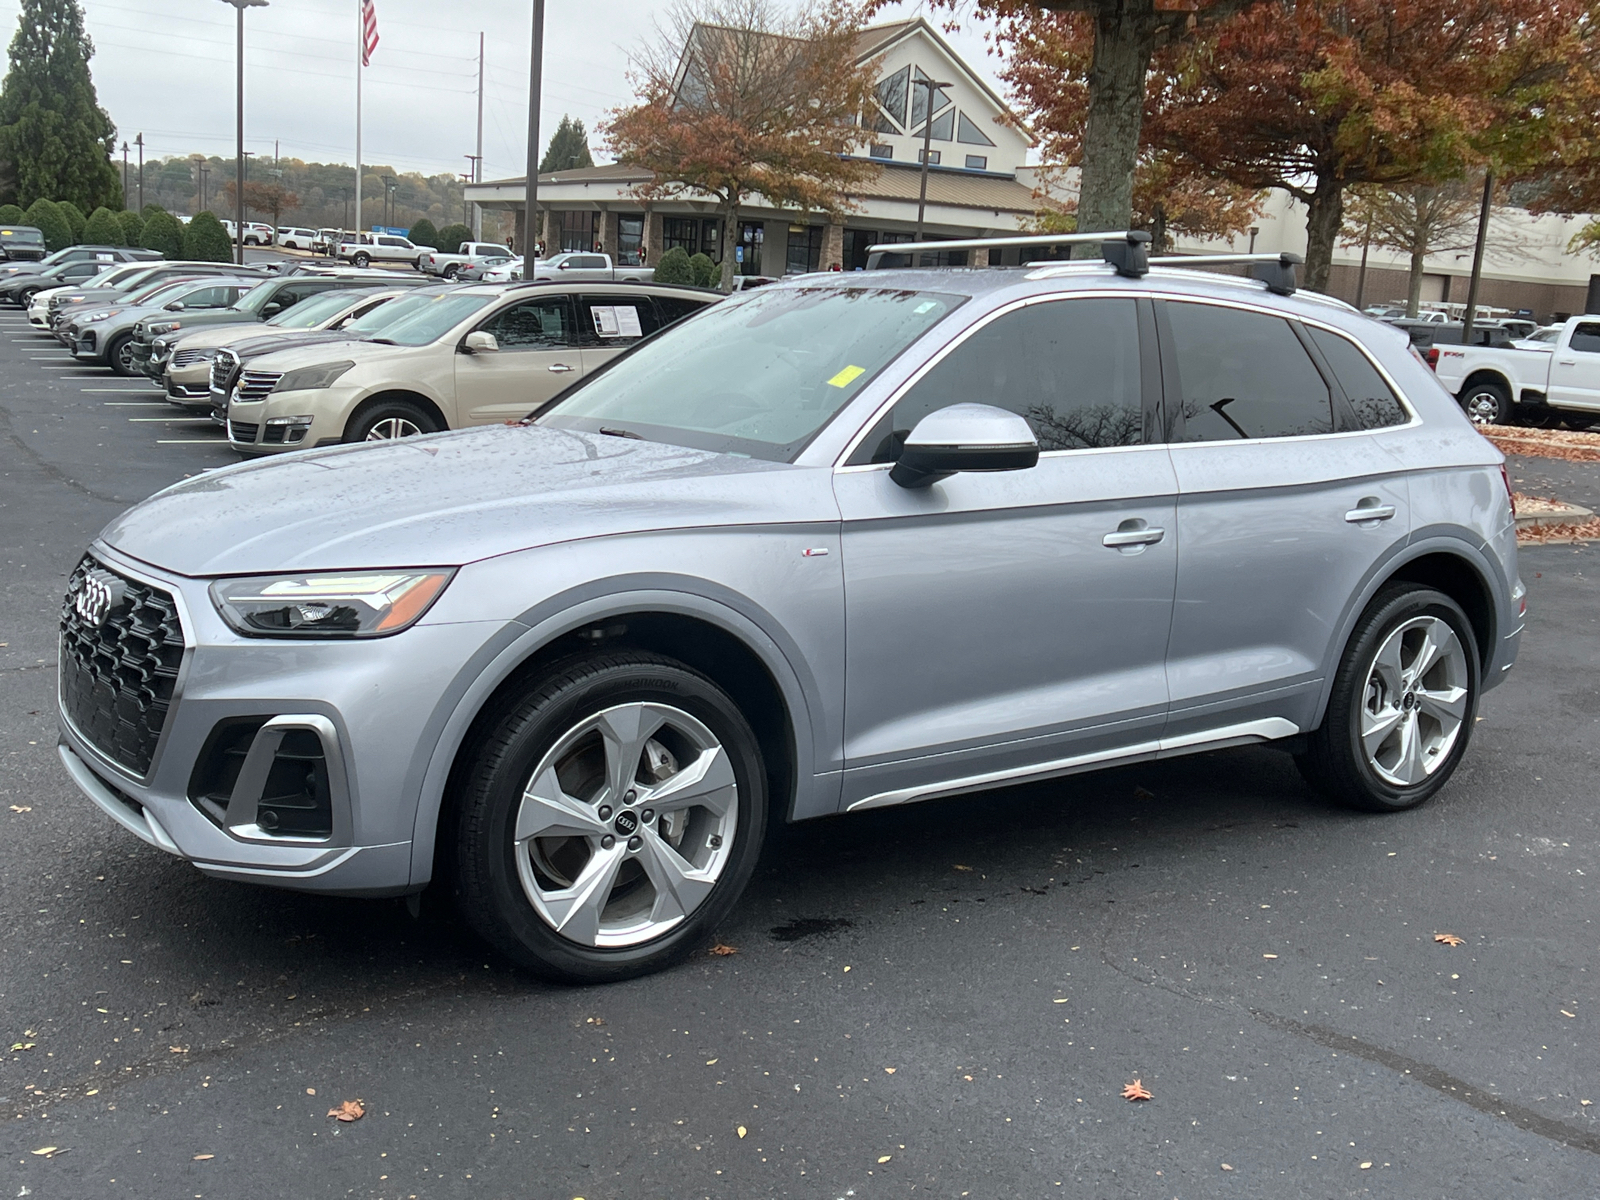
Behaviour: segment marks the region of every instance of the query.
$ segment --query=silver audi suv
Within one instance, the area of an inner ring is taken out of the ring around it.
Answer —
[[[74,572],[61,618],[61,760],[84,793],[126,829],[216,877],[360,896],[406,895],[447,879],[469,924],[509,956],[545,978],[596,982],[651,971],[701,945],[749,880],[769,825],[1249,743],[1278,744],[1333,801],[1386,812],[1420,804],[1444,785],[1466,751],[1480,694],[1511,670],[1525,616],[1510,494],[1500,454],[1478,434],[1398,332],[1321,295],[1295,294],[1287,260],[1249,261],[1253,279],[1147,263],[1142,235],[1104,235],[1106,260],[803,276],[740,294],[634,346],[519,423],[246,462],[173,485],[110,523]]]

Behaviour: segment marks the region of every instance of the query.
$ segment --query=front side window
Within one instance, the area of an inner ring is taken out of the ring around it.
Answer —
[[[1570,342],[1570,348],[1575,351],[1590,353],[1600,353],[1600,324],[1587,322],[1578,324],[1574,329]]]
[[[511,305],[495,315],[480,327],[485,332],[492,333],[502,351],[533,350],[561,350],[576,345],[572,305],[569,297],[562,295],[549,295]]]
[[[1143,411],[1136,302],[1132,299],[1067,299],[1029,305],[996,318],[964,340],[932,368],[895,404],[889,423],[869,436],[852,461],[892,461],[918,421],[938,409],[961,403],[983,403],[1007,409],[1025,418],[1044,452],[1135,445],[1143,440]]]
[[[754,290],[714,305],[695,318],[617,358],[539,415],[539,424],[596,432],[602,431],[788,463],[886,365],[964,301],[964,297],[903,289],[820,286]]]
[[[1337,334],[1309,326],[1307,332],[1323,356],[1354,410],[1359,428],[1367,429],[1381,428],[1404,424],[1407,419],[1405,409],[1369,359],[1354,342]]]
[[[1327,385],[1288,321],[1280,317],[1207,304],[1175,301],[1166,304],[1181,386],[1182,441],[1221,441],[1326,434],[1333,430],[1331,395]]]

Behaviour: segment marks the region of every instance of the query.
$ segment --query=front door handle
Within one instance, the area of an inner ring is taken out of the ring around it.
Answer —
[[[547,370],[552,373],[569,373],[577,369],[569,365],[557,363],[549,366]]]
[[[1164,538],[1165,530],[1159,527],[1151,527],[1141,518],[1131,518],[1120,523],[1117,531],[1103,535],[1102,545],[1111,548],[1118,548],[1158,544]]]
[[[1350,523],[1360,523],[1384,521],[1393,518],[1396,514],[1396,506],[1379,503],[1376,497],[1366,497],[1359,502],[1357,507],[1347,512],[1343,518]]]
[[[1565,367],[1572,367],[1576,366],[1576,362],[1571,360],[1561,360],[1558,365]]]

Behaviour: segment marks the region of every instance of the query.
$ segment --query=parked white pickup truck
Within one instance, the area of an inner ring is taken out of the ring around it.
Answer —
[[[395,235],[366,232],[345,232],[338,247],[337,258],[351,263],[358,268],[365,268],[375,262],[408,262],[421,271],[425,257],[436,252],[434,247],[416,245],[407,238]]]
[[[1518,418],[1559,419],[1576,428],[1586,428],[1600,420],[1600,316],[1591,315],[1568,318],[1549,347],[1537,348],[1440,346],[1435,369],[1440,382],[1455,395],[1474,424],[1507,424]]]
[[[426,255],[418,264],[420,270],[427,274],[439,276],[447,280],[454,280],[462,267],[487,258],[511,259],[512,253],[507,247],[495,243],[463,242],[456,253],[446,254],[435,250]]]
[[[615,267],[609,254],[581,252],[566,252],[535,262],[535,279],[631,282],[652,281],[654,276],[654,268],[635,266]]]

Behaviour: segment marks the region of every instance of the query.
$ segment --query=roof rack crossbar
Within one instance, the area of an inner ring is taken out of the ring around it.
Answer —
[[[1182,267],[1199,267],[1217,265],[1249,265],[1249,277],[1265,284],[1270,292],[1280,295],[1291,295],[1297,290],[1296,267],[1304,262],[1303,257],[1295,253],[1281,252],[1275,253],[1185,255],[1160,256],[1149,260],[1151,266]]]
[[[1147,273],[1147,247],[1151,239],[1150,234],[1143,231],[1130,230],[1112,232],[1028,235],[898,243],[877,243],[868,248],[867,270],[878,269],[885,255],[915,255],[920,253],[1067,245],[1100,244],[1103,260],[1114,267],[1119,274],[1137,278]]]

